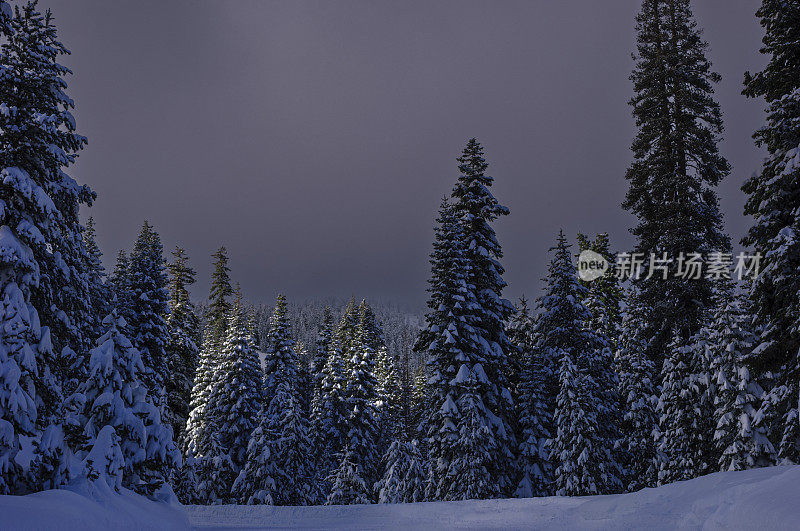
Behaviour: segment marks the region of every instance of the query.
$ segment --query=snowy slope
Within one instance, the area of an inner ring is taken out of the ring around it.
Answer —
[[[181,506],[154,502],[124,489],[122,494],[117,494],[102,483],[88,484],[84,482],[62,490],[52,490],[25,496],[0,496],[0,530],[79,530],[83,531],[104,530],[184,530],[190,528],[184,510]]]
[[[8,530],[189,529],[189,523],[196,529],[414,529],[491,528],[514,529],[754,529],[762,531],[800,528],[800,465],[711,475],[690,481],[624,495],[577,498],[556,497],[521,500],[502,500],[384,505],[318,507],[222,506],[187,506],[188,523],[183,508],[153,502],[129,493],[119,495],[79,485],[68,490],[50,491],[22,497],[0,496],[0,529]]]
[[[357,506],[311,507],[227,506],[192,506],[187,508],[190,520],[196,529],[329,529],[410,529],[491,528],[514,529],[756,529],[760,531],[800,528],[800,466],[786,466],[739,472],[718,473],[693,480],[624,495],[571,498],[554,497],[534,499]]]

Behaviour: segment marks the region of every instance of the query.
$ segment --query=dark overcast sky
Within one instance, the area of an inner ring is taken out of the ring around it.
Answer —
[[[129,247],[145,217],[160,231],[166,247],[185,246],[199,275],[196,296],[206,298],[212,253],[221,244],[228,246],[233,274],[250,300],[271,300],[279,290],[296,300],[317,296],[370,296],[420,307],[424,301],[433,223],[438,205],[458,176],[455,159],[469,137],[475,136],[484,144],[497,199],[511,208],[511,215],[495,225],[505,253],[507,296],[537,295],[555,234],[562,226],[568,233],[608,231],[616,248],[628,248],[633,219],[619,207],[626,189],[625,170],[631,159],[629,147],[635,132],[629,106],[636,0],[446,1],[83,1],[41,0],[42,7],[52,7],[62,40],[74,54],[63,61],[76,73],[69,79],[79,130],[90,139],[71,175],[95,188],[99,199],[88,212],[96,218],[100,243],[109,263],[119,249]],[[695,0],[695,14],[710,44],[710,58],[724,79],[716,89],[727,127],[721,149],[734,171],[720,189],[727,227],[736,242],[747,228],[740,185],[758,167],[761,156],[750,136],[761,123],[763,103],[740,96],[744,70],[757,70],[764,62],[757,52],[762,32],[754,16],[757,0]]]

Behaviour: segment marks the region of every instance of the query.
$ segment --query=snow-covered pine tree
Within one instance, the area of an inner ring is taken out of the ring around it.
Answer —
[[[593,385],[589,376],[578,368],[572,354],[567,350],[563,350],[559,373],[559,391],[556,401],[555,421],[556,425],[556,435],[553,441],[552,454],[557,464],[554,474],[554,486],[557,496],[579,496],[600,494],[599,477],[593,442],[598,432],[596,409],[591,402],[591,392]]]
[[[89,482],[104,481],[108,487],[117,492],[121,490],[124,473],[125,462],[119,438],[113,426],[107,424],[98,433],[82,464],[83,468],[82,473]]]
[[[211,345],[210,325],[206,323],[205,329],[199,353],[190,397],[188,418],[184,432],[185,436],[182,449],[186,454],[190,449],[198,458],[205,454],[207,448],[210,420],[207,414],[207,406],[211,391],[211,386],[214,374],[219,359],[218,354]]]
[[[537,331],[541,337],[538,347],[549,364],[555,360],[558,364],[558,388],[554,417],[555,431],[551,449],[551,459],[555,461],[554,488],[559,495],[582,495],[615,492],[620,488],[619,467],[613,449],[616,441],[610,439],[599,424],[605,413],[604,395],[595,379],[598,367],[606,357],[603,351],[609,348],[604,338],[586,325],[593,317],[582,301],[586,298],[586,288],[580,284],[570,253],[570,247],[562,230],[558,237],[548,274],[546,291],[540,302],[541,310]],[[604,382],[611,385],[615,382]]]
[[[222,245],[212,256],[214,269],[212,273],[211,285],[209,298],[208,311],[206,318],[210,325],[209,333],[212,346],[220,348],[226,337],[228,326],[228,320],[231,308],[231,303],[230,299],[234,294],[230,276],[229,260],[226,248]]]
[[[425,418],[421,424],[425,427],[431,471],[430,485],[426,497],[432,500],[454,499],[454,493],[465,490],[457,483],[462,479],[449,476],[450,465],[456,457],[455,446],[459,436],[458,427],[460,414],[457,403],[463,390],[455,381],[457,371],[463,366],[468,372],[472,366],[483,362],[472,323],[476,321],[471,314],[476,303],[473,290],[469,289],[467,278],[468,264],[465,255],[465,241],[459,219],[452,205],[444,198],[440,207],[431,258],[431,275],[428,288],[429,296],[425,327],[421,332],[414,348],[427,358],[430,377],[427,385],[420,390],[429,396],[419,397]],[[487,497],[498,489],[487,489]]]
[[[763,426],[758,425],[758,412],[764,391],[758,383],[751,379],[749,370],[744,364],[745,357],[758,341],[751,329],[751,319],[738,296],[729,289],[721,291],[711,328],[710,349],[712,357],[711,374],[715,389],[714,403],[715,409],[714,418],[716,423],[714,437],[720,470],[742,470],[771,464],[775,457],[774,449],[767,437]]]
[[[326,505],[337,505],[368,504],[372,503],[371,490],[363,476],[363,472],[358,465],[356,458],[348,443],[340,453],[338,466],[327,480],[331,485],[331,490],[326,499]]]
[[[704,258],[712,251],[726,252],[730,244],[722,229],[722,221],[715,186],[730,172],[729,163],[718,153],[717,144],[722,128],[721,110],[713,97],[713,86],[720,78],[705,55],[706,45],[693,18],[689,0],[644,0],[637,18],[637,43],[636,64],[631,76],[635,93],[630,102],[639,131],[632,145],[634,160],[625,175],[630,184],[623,206],[638,218],[638,225],[631,230],[637,240],[635,251],[649,261],[652,253],[659,260],[666,254],[668,273],[666,280],[657,272],[647,280],[644,275],[637,283],[637,301],[646,311],[643,323],[648,354],[657,366],[670,355],[667,346],[678,331],[684,341],[700,330],[706,312],[713,304],[713,288],[711,279],[695,279],[677,275],[683,258],[697,252]]]
[[[230,279],[227,254],[225,248],[221,247],[213,256],[214,260],[208,310],[205,321],[205,327],[191,394],[190,409],[186,430],[186,446],[193,446],[195,455],[203,456],[212,442],[206,429],[210,425],[206,410],[211,391],[211,384],[219,363],[221,347],[223,342],[231,307],[229,298],[233,293]]]
[[[453,207],[463,229],[464,254],[467,264],[466,274],[467,286],[475,293],[475,304],[470,310],[475,320],[473,327],[476,335],[477,355],[487,377],[487,382],[481,382],[480,397],[486,408],[488,424],[491,428],[495,442],[489,468],[502,494],[510,495],[515,489],[513,464],[516,445],[513,429],[514,408],[508,380],[511,372],[513,359],[510,353],[514,348],[506,336],[504,324],[513,312],[513,305],[501,295],[506,283],[502,277],[504,270],[498,259],[502,258],[502,250],[491,224],[494,220],[509,213],[508,208],[499,204],[490,191],[494,179],[486,175],[487,164],[480,143],[472,137],[458,159],[460,175],[452,191]]]
[[[79,185],[63,171],[74,162],[86,139],[75,132],[75,122],[71,112],[74,102],[64,93],[67,87],[64,78],[72,72],[58,63],[59,57],[70,52],[58,41],[51,14],[38,12],[36,4],[31,2],[12,10],[4,2],[1,7],[0,90],[0,128],[4,132],[0,140],[0,375],[0,493],[23,493],[29,488],[39,488],[29,469],[18,460],[20,449],[31,455],[37,434],[59,421],[57,417],[63,398],[62,390],[65,383],[75,379],[70,369],[77,365],[72,355],[73,349],[81,351],[90,344],[88,290],[87,254],[82,242],[78,215],[81,204],[90,204],[95,195],[88,187]],[[56,356],[62,351],[69,355]]]
[[[284,382],[291,386],[296,401],[298,397],[297,389],[298,377],[298,358],[295,349],[295,343],[290,334],[287,316],[287,304],[285,296],[278,295],[270,322],[270,327],[265,348],[263,379],[263,392],[262,399],[265,406],[269,405],[276,393],[279,383]]]
[[[713,444],[705,425],[709,419],[704,417],[704,396],[707,392],[707,384],[701,371],[708,346],[708,329],[704,327],[687,341],[677,332],[669,346],[670,356],[664,360],[661,373],[662,387],[656,410],[659,417],[658,427],[655,433],[657,480],[659,485],[693,478],[708,472],[712,463],[706,462],[709,456],[708,445]]]
[[[251,435],[248,445],[244,468],[240,471],[233,484],[231,496],[238,504],[259,505],[276,505],[279,496],[276,478],[280,472],[277,456],[273,454],[274,445],[280,436],[280,428],[274,424],[273,412],[269,410],[274,402],[270,401],[269,407],[262,407],[258,416],[258,423]],[[285,386],[281,385],[279,390],[283,391]]]
[[[411,363],[411,349],[405,349],[400,353],[399,366],[400,392],[399,423],[398,432],[402,435],[408,438],[418,438],[416,426],[414,420],[414,406],[413,402],[414,384],[414,374]]]
[[[313,455],[311,451],[310,423],[303,411],[291,383],[282,378],[277,378],[275,393],[267,406],[260,411],[258,424],[249,442],[245,465],[233,487],[234,495],[241,504],[308,505],[317,502],[318,496],[314,482]]]
[[[359,319],[359,309],[354,297],[350,298],[342,314],[340,321],[337,326],[335,334],[335,342],[344,353],[351,347],[354,342],[356,337]]]
[[[373,365],[374,369],[376,398],[375,402],[377,418],[376,423],[378,430],[375,441],[379,455],[383,455],[398,433],[401,399],[400,379],[396,361],[391,357],[386,346],[382,329],[372,309],[366,301],[362,300],[359,306],[360,318],[363,322],[364,334],[364,341],[374,358]]]
[[[312,360],[308,350],[303,342],[297,341],[295,346],[295,350],[297,355],[297,380],[296,384],[297,390],[297,399],[307,419],[311,419],[311,402],[313,398],[313,379],[311,373],[311,366]]]
[[[500,486],[492,473],[493,465],[491,461],[496,452],[497,440],[494,436],[490,422],[491,417],[481,397],[483,387],[487,378],[480,364],[474,364],[472,371],[462,364],[454,380],[455,385],[462,388],[456,407],[459,413],[456,427],[458,435],[454,445],[454,456],[450,463],[447,475],[454,479],[446,500],[466,500],[496,498],[501,496]]]
[[[3,298],[0,319],[2,332],[0,362],[5,371],[0,406],[0,490],[23,493],[28,488],[39,489],[30,468],[10,461],[25,445],[29,456],[40,432],[57,423],[65,385],[77,379],[71,370],[79,366],[73,351],[83,352],[90,343],[89,275],[86,269],[88,258],[81,236],[82,230],[78,217],[81,204],[90,204],[96,195],[88,187],[78,185],[64,170],[75,161],[87,138],[75,133],[75,121],[71,113],[73,102],[66,94],[65,77],[72,72],[57,61],[69,51],[58,40],[51,13],[40,14],[34,1],[12,9],[5,3],[2,11],[0,61],[0,127],[4,133],[0,141],[0,268],[5,271],[0,282],[0,294]]]
[[[94,218],[90,216],[87,221],[83,236],[84,243],[86,248],[88,261],[86,267],[89,278],[91,309],[91,315],[94,323],[95,335],[99,336],[102,332],[102,316],[108,315],[111,310],[111,292],[105,269],[102,263],[102,253],[97,243]]]
[[[173,470],[170,477],[170,483],[178,500],[185,505],[201,504],[206,502],[201,497],[199,490],[200,484],[201,461],[195,457],[192,448],[188,448],[183,458],[181,466]]]
[[[746,360],[751,376],[766,388],[759,425],[767,430],[781,460],[800,463],[800,308],[800,209],[800,131],[797,126],[800,115],[800,55],[797,51],[797,43],[800,38],[800,7],[797,3],[777,0],[764,0],[756,14],[765,30],[761,51],[770,60],[761,72],[745,75],[745,95],[749,97],[763,97],[768,104],[766,124],[753,135],[757,144],[767,149],[768,154],[760,172],[746,181],[742,188],[748,196],[744,213],[753,217],[754,222],[743,242],[762,255],[761,271],[752,286],[751,297],[757,322],[763,329],[759,343]]]
[[[655,451],[653,433],[657,426],[656,406],[657,402],[656,390],[653,382],[656,372],[653,363],[647,355],[645,342],[642,336],[642,309],[634,303],[629,306],[623,318],[618,346],[615,356],[615,364],[618,377],[618,393],[621,399],[622,419],[620,429],[619,454],[622,466],[625,471],[623,481],[625,489],[630,492],[636,491],[646,487],[652,487],[656,484]],[[635,301],[636,296],[630,296],[628,300]]]
[[[346,450],[338,456],[348,462],[338,468],[331,494],[336,492],[335,485],[342,481],[349,482],[354,481],[359,485],[363,484],[366,490],[362,492],[351,492],[352,496],[339,498],[336,504],[365,503],[372,503],[373,487],[377,480],[379,462],[381,455],[378,451],[377,440],[379,434],[375,370],[374,366],[375,354],[373,347],[373,322],[367,305],[361,305],[358,310],[358,322],[354,338],[349,348],[345,353],[346,380],[344,392],[345,403],[348,415],[347,422]],[[352,478],[339,478],[338,473],[354,474]],[[370,501],[364,502],[365,498]]]
[[[39,13],[36,2],[28,2],[4,13],[2,46],[0,50],[0,105],[4,110],[0,119],[0,127],[4,132],[0,141],[0,196],[3,202],[2,225],[7,226],[24,245],[28,246],[38,267],[38,282],[31,285],[31,302],[38,312],[41,323],[49,329],[54,348],[52,355],[40,353],[37,395],[40,405],[36,423],[41,428],[52,421],[63,400],[60,385],[70,379],[71,356],[55,356],[66,347],[81,353],[91,347],[92,336],[89,293],[88,255],[83,242],[79,214],[81,204],[91,205],[96,194],[87,186],[79,184],[64,171],[76,160],[87,139],[76,133],[72,99],[66,94],[67,85],[64,79],[72,72],[59,63],[60,58],[70,53],[59,40],[51,12]]]
[[[429,378],[426,373],[426,365],[422,364],[414,371],[410,401],[410,422],[408,426],[409,432],[416,437],[420,437],[420,447],[427,450],[427,423],[428,417],[431,411],[430,407],[435,401],[430,394],[431,389],[428,383]]]
[[[532,316],[526,300],[522,298],[509,328],[509,337],[520,352],[520,369],[517,404],[519,433],[519,447],[517,457],[518,483],[515,497],[524,497],[544,496],[550,494],[553,468],[549,453],[549,442],[553,435],[553,415],[555,407],[556,382],[554,361],[549,357],[552,351],[539,345],[536,319]]]
[[[345,348],[350,349],[358,319],[356,303],[352,298],[346,308],[331,342],[326,364],[323,370],[320,395],[320,403],[315,422],[320,430],[317,434],[317,443],[318,457],[317,461],[318,481],[323,492],[330,492],[325,483],[331,474],[335,459],[345,447],[349,428],[348,421],[350,414],[345,392],[349,371],[349,361],[346,357]]]
[[[311,364],[311,370],[313,385],[313,391],[311,408],[311,412],[315,436],[316,440],[321,432],[322,384],[325,368],[330,351],[333,338],[333,333],[334,325],[332,312],[330,306],[325,306],[323,313],[322,320],[319,326],[315,346],[314,357]]]
[[[128,329],[134,346],[140,351],[145,368],[141,376],[143,383],[147,386],[150,397],[162,412],[166,412],[166,397],[165,382],[169,378],[167,356],[165,349],[170,335],[165,321],[169,311],[167,285],[162,245],[160,237],[151,225],[145,221],[135,243],[129,259],[127,271],[130,296],[130,307],[127,314],[122,314],[128,324]]]
[[[606,447],[614,448],[620,437],[620,425],[622,421],[622,415],[620,397],[618,393],[618,376],[614,366],[614,356],[621,327],[622,293],[619,280],[615,274],[613,268],[609,268],[602,277],[586,282],[582,281],[587,288],[584,303],[591,316],[590,321],[586,323],[601,339],[607,345],[596,353],[589,368],[589,373],[593,380],[599,395],[598,426],[600,437],[604,438]],[[592,240],[582,234],[578,234],[579,251],[591,250],[603,256],[610,265],[616,263],[616,256],[610,249],[608,233],[600,233]],[[621,458],[618,454],[611,465],[618,468],[611,473],[621,482],[616,486],[607,485],[604,493],[616,492],[622,489],[621,479],[624,471],[618,466]]]
[[[76,394],[69,400],[86,405],[78,415],[77,424],[83,427],[83,440],[79,447],[79,456],[89,456],[95,444],[107,444],[99,437],[104,427],[111,426],[118,437],[124,463],[123,486],[145,495],[153,495],[164,483],[164,469],[177,467],[182,459],[171,437],[171,430],[161,422],[160,415],[147,393],[147,387],[140,379],[144,366],[139,352],[122,331],[127,327],[124,319],[112,313],[103,321],[106,331],[97,341],[97,345],[89,354],[88,378],[80,385]]]
[[[49,347],[43,339],[43,332],[36,309],[31,302],[31,291],[39,276],[39,267],[31,248],[16,237],[15,232],[6,224],[0,227],[0,316],[0,495],[24,493],[31,480],[26,471],[16,458],[21,451],[30,449],[33,438],[36,434],[37,407],[36,380],[40,350]],[[7,176],[11,173],[7,168],[2,175]]]
[[[513,359],[513,364],[514,370],[509,375],[509,384],[515,404],[517,407],[517,418],[519,415],[519,402],[521,383],[521,376],[522,369],[525,363],[525,348],[531,346],[532,330],[533,321],[530,310],[527,298],[523,295],[514,308],[514,312],[510,317],[506,326],[506,334],[509,340],[514,347],[510,354]]]
[[[375,366],[378,425],[379,432],[377,438],[378,449],[382,455],[400,434],[402,423],[401,417],[402,411],[402,391],[399,370],[396,362],[389,354],[384,344],[380,345],[376,353]]]
[[[402,415],[398,420],[398,425],[396,429],[398,436],[391,442],[382,459],[382,477],[375,485],[378,503],[412,503],[424,501],[427,481],[427,466],[417,440],[409,438],[409,430]]]
[[[231,489],[240,471],[232,461],[230,455],[220,442],[221,434],[213,431],[214,424],[209,424],[204,437],[204,454],[197,459],[198,469],[198,478],[197,493],[199,504],[210,504],[235,503]]]
[[[237,288],[235,299],[229,314],[227,335],[221,351],[218,365],[212,379],[211,390],[206,410],[206,420],[208,424],[205,429],[219,435],[219,451],[229,456],[237,475],[245,463],[249,440],[257,421],[258,413],[262,403],[262,372],[257,352],[255,348],[251,321],[241,299],[241,294]],[[228,484],[227,489],[228,493],[232,485]],[[204,455],[209,454],[204,448]]]
[[[184,249],[177,247],[172,253],[173,261],[168,264],[169,280],[168,288],[170,313],[167,319],[167,326],[169,333],[169,340],[166,346],[169,376],[166,381],[167,405],[165,420],[171,424],[176,442],[185,448],[185,430],[189,414],[189,407],[199,349],[197,343],[199,339],[199,321],[187,287],[195,282],[195,271],[188,265],[188,257]]]

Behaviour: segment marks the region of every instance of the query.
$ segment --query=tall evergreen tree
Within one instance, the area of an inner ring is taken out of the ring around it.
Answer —
[[[727,290],[722,292],[713,320],[710,341],[710,348],[712,355],[711,373],[716,392],[714,397],[715,443],[719,470],[742,470],[771,464],[774,459],[774,448],[767,438],[764,427],[758,424],[758,412],[764,391],[758,383],[751,379],[749,370],[744,364],[745,357],[758,340],[750,328],[750,317],[746,312],[736,294]]]
[[[317,495],[313,479],[314,475],[310,433],[310,422],[301,409],[290,382],[278,378],[274,394],[268,404],[260,412],[258,425],[250,438],[245,465],[233,487],[234,494],[240,503],[282,505],[308,505],[315,502]]]
[[[591,400],[592,383],[590,377],[579,369],[573,356],[567,351],[561,351],[562,357],[559,372],[559,393],[556,400],[555,422],[557,427],[552,450],[557,463],[554,475],[554,486],[557,494],[563,496],[582,496],[600,493],[599,477],[601,473],[597,466],[599,459],[595,458],[593,441],[597,435],[599,429],[595,407]]]
[[[431,276],[428,289],[429,295],[426,325],[420,334],[414,349],[427,356],[430,375],[428,391],[430,395],[424,423],[431,466],[431,483],[428,498],[434,500],[455,499],[456,493],[466,490],[460,484],[467,478],[451,476],[449,472],[456,457],[455,445],[459,437],[458,429],[460,413],[457,405],[464,387],[455,383],[457,373],[463,366],[468,376],[473,367],[485,361],[476,353],[480,352],[473,324],[475,320],[471,312],[477,304],[474,293],[469,287],[467,278],[468,266],[462,227],[453,206],[445,198],[440,208],[431,258]],[[486,497],[498,491],[489,485]]]
[[[515,347],[511,352],[513,359],[514,370],[509,375],[509,385],[518,410],[519,410],[519,398],[521,394],[522,375],[521,373],[525,363],[527,348],[527,353],[531,352],[533,332],[533,318],[526,298],[523,294],[514,308],[514,312],[510,317],[506,327],[506,334],[511,344]]]
[[[349,411],[345,390],[348,381],[349,361],[346,353],[351,347],[358,318],[355,302],[351,299],[347,306],[338,326],[328,354],[321,384],[320,405],[316,423],[320,430],[318,435],[320,454],[318,469],[320,483],[324,483],[330,475],[332,462],[343,450],[347,442]]]
[[[195,282],[195,271],[188,265],[188,258],[184,249],[177,247],[172,254],[174,259],[167,267],[169,274],[169,305],[170,311],[167,321],[169,340],[166,346],[169,376],[166,381],[167,407],[165,418],[172,426],[175,440],[182,444],[185,439],[184,432],[189,415],[189,407],[199,349],[197,344],[199,337],[199,321],[187,287]]]
[[[549,453],[549,441],[554,435],[553,417],[555,406],[554,400],[556,392],[555,363],[551,356],[552,350],[540,344],[539,324],[532,316],[524,298],[520,302],[509,336],[521,353],[518,400],[519,447],[518,452],[518,483],[515,496],[520,497],[544,496],[550,494],[553,468]]]
[[[314,383],[315,395],[317,395],[321,386],[323,372],[331,346],[331,343],[333,339],[334,327],[333,315],[330,307],[326,306],[323,311],[322,319],[318,330],[318,334],[315,346],[314,357],[312,361],[312,372],[314,379]]]
[[[186,430],[187,437],[186,446],[193,446],[195,455],[204,456],[211,441],[209,429],[210,419],[206,412],[207,405],[211,392],[212,381],[220,362],[220,354],[231,306],[229,299],[233,292],[229,275],[228,260],[225,248],[221,247],[213,256],[214,260],[208,312],[191,393],[190,410]]]
[[[711,442],[705,424],[709,419],[703,415],[704,398],[707,382],[703,381],[702,367],[708,346],[707,329],[702,328],[687,341],[683,339],[676,333],[668,348],[670,355],[663,363],[661,374],[662,385],[657,410],[659,417],[658,427],[655,434],[656,458],[659,485],[693,478],[708,472],[712,463],[707,462],[709,455],[707,447]]]
[[[398,365],[388,352],[386,346],[381,344],[376,351],[375,365],[377,409],[379,433],[377,443],[381,453],[385,452],[393,441],[400,436],[400,430],[403,429],[401,420],[402,410],[402,393],[401,382]]]
[[[623,318],[620,338],[615,356],[615,363],[618,376],[618,392],[621,400],[622,416],[620,431],[619,453],[625,473],[623,483],[627,491],[631,492],[656,485],[654,431],[657,426],[656,408],[657,399],[654,381],[657,375],[653,363],[646,353],[646,345],[643,337],[642,308],[634,304],[629,306]],[[632,295],[629,300],[637,300]]]
[[[605,421],[605,395],[599,387],[612,382],[597,382],[598,367],[607,356],[604,352],[609,348],[603,337],[585,325],[592,320],[591,313],[582,302],[586,295],[586,288],[580,284],[565,235],[560,231],[549,268],[546,293],[541,302],[542,309],[538,331],[542,336],[539,346],[547,360],[558,363],[558,392],[556,398],[554,417],[555,431],[551,449],[551,459],[555,460],[554,485],[557,493],[563,495],[582,495],[615,492],[620,488],[619,469],[613,450],[615,441],[609,439],[601,423]]]
[[[271,319],[267,342],[264,362],[263,381],[263,402],[266,407],[277,393],[278,385],[282,382],[292,387],[295,400],[298,400],[298,358],[295,349],[295,343],[290,334],[287,313],[287,304],[285,296],[278,295]]]
[[[800,382],[800,274],[800,177],[800,131],[796,125],[800,119],[800,54],[797,43],[800,39],[800,7],[794,2],[764,0],[756,13],[765,32],[761,52],[770,60],[761,72],[745,75],[745,95],[749,97],[763,97],[768,104],[766,124],[754,134],[755,142],[769,152],[760,172],[747,180],[742,188],[748,195],[744,213],[753,217],[754,222],[743,242],[762,255],[761,272],[752,285],[751,297],[757,322],[763,329],[760,342],[748,357],[747,363],[752,375],[767,391],[761,414],[761,427],[767,429],[781,460],[800,463]]]
[[[295,349],[297,356],[297,380],[296,384],[297,390],[297,399],[301,410],[306,417],[311,420],[311,404],[313,397],[313,379],[311,373],[311,356],[303,342],[297,341],[295,345]]]
[[[99,440],[102,429],[107,426],[112,426],[116,434],[124,461],[122,485],[146,495],[151,495],[163,485],[165,479],[163,473],[166,467],[174,467],[180,465],[180,455],[172,439],[171,429],[161,421],[160,413],[147,394],[147,388],[139,377],[144,371],[144,366],[138,351],[123,333],[126,324],[123,318],[111,314],[103,322],[107,332],[97,340],[97,347],[90,352],[88,378],[79,386],[76,396],[71,399],[85,405],[77,420],[77,424],[83,427],[83,443],[79,446],[84,457]]]
[[[231,305],[230,299],[234,293],[231,282],[230,275],[229,261],[226,248],[222,246],[212,255],[214,268],[212,275],[207,320],[210,324],[209,334],[212,348],[216,349],[220,347],[226,336]]]
[[[427,432],[427,422],[431,404],[436,401],[430,395],[431,388],[428,384],[428,376],[426,372],[426,367],[423,363],[415,370],[412,383],[410,402],[410,417],[411,421],[408,428],[410,433],[416,435],[421,435],[420,442],[423,449],[427,449],[427,440],[424,436]]]
[[[638,217],[638,224],[631,230],[637,240],[635,251],[649,261],[652,253],[659,260],[666,254],[668,275],[664,279],[658,271],[650,278],[641,278],[636,282],[638,302],[647,313],[643,316],[644,336],[650,358],[658,365],[669,355],[667,346],[677,333],[685,342],[701,328],[706,310],[712,307],[713,288],[711,280],[686,278],[678,275],[686,265],[680,261],[698,252],[704,259],[709,252],[728,250],[729,242],[722,229],[722,221],[715,187],[729,172],[729,163],[718,153],[717,144],[722,128],[720,108],[713,98],[713,86],[720,78],[705,55],[706,45],[693,18],[689,0],[643,0],[636,27],[637,41],[636,65],[631,76],[636,94],[630,101],[639,131],[632,145],[634,161],[626,173],[630,186],[623,206]]]
[[[80,205],[91,203],[96,195],[86,186],[78,185],[64,170],[74,162],[87,139],[76,133],[72,114],[73,102],[67,95],[65,77],[72,72],[57,61],[69,51],[58,40],[50,11],[42,15],[33,1],[11,11],[5,3],[0,16],[1,43],[0,50],[0,121],[0,262],[0,493],[23,493],[30,484],[30,474],[15,459],[39,432],[55,422],[63,399],[62,385],[73,378],[70,369],[74,364],[71,356],[56,356],[61,350],[82,352],[90,345],[91,333],[83,324],[90,321],[88,259],[81,237],[82,229],[78,217]]]
[[[371,312],[365,304],[358,309],[358,322],[354,339],[350,347],[346,352],[346,381],[344,395],[348,415],[347,422],[348,429],[343,452],[338,455],[345,463],[337,469],[329,501],[336,499],[337,485],[340,481],[356,481],[359,485],[363,485],[366,490],[353,492],[351,497],[345,496],[337,500],[336,504],[365,503],[371,502],[373,494],[373,487],[377,480],[379,462],[381,455],[377,446],[379,434],[375,369],[374,367],[375,353],[373,349],[373,325]],[[340,473],[353,474],[352,478],[341,477]],[[370,501],[364,502],[364,497]]]
[[[66,93],[67,85],[65,79],[72,71],[59,63],[61,57],[70,53],[58,39],[51,11],[39,12],[36,2],[28,2],[3,15],[3,42],[0,51],[0,101],[7,112],[2,113],[0,124],[4,133],[0,142],[0,169],[6,173],[0,182],[4,204],[3,224],[13,230],[16,237],[29,246],[39,267],[39,280],[32,290],[31,296],[43,324],[50,329],[56,353],[66,346],[80,352],[89,347],[93,338],[84,323],[90,322],[88,256],[81,235],[83,231],[78,218],[81,204],[91,205],[96,195],[87,185],[79,185],[64,170],[73,164],[87,139],[77,133],[73,114],[74,102]],[[59,392],[49,397],[43,387],[40,391],[46,410],[38,418],[45,423],[60,402]],[[46,368],[64,370],[55,359],[49,359]],[[54,370],[56,377],[66,377]]]
[[[495,439],[490,460],[490,472],[499,486],[499,493],[510,494],[515,488],[513,474],[513,456],[516,444],[513,431],[513,402],[510,391],[509,376],[513,360],[511,353],[514,348],[506,336],[504,325],[514,310],[512,304],[501,296],[506,283],[502,277],[504,270],[498,259],[502,258],[502,250],[491,223],[499,217],[509,214],[508,208],[499,204],[490,191],[494,179],[485,174],[488,165],[483,156],[483,148],[474,137],[468,141],[458,161],[461,174],[452,192],[454,210],[463,228],[464,254],[467,264],[467,286],[474,291],[476,304],[470,309],[475,319],[474,329],[479,347],[475,352],[487,377],[487,382],[481,382],[479,393],[487,412],[487,422]]]
[[[620,426],[623,416],[618,389],[618,377],[614,364],[614,356],[621,327],[622,293],[619,280],[611,267],[602,276],[590,281],[581,281],[586,288],[584,303],[590,315],[590,321],[584,324],[593,330],[605,344],[592,359],[589,371],[599,393],[598,430],[608,448],[613,448],[620,437]],[[578,234],[579,251],[590,250],[602,255],[610,265],[616,262],[616,255],[611,252],[608,234],[600,233],[593,241],[584,235]],[[611,474],[617,478],[622,478],[622,470],[618,469]],[[613,462],[615,466],[624,458],[618,455]]]
[[[169,337],[166,319],[169,311],[167,285],[162,245],[160,237],[150,224],[145,221],[131,253],[127,269],[130,297],[130,307],[127,315],[122,315],[127,321],[133,344],[140,351],[145,368],[142,377],[151,397],[162,412],[166,410],[166,390],[165,385],[168,378],[168,358],[165,350]]]
[[[376,421],[378,429],[375,442],[382,456],[394,438],[398,435],[401,396],[400,381],[396,362],[389,353],[386,345],[383,331],[374,312],[365,299],[359,305],[359,325],[363,327],[363,341],[369,352],[373,354],[373,370],[375,378],[375,391]]]
[[[81,204],[91,204],[95,195],[88,186],[78,185],[64,170],[75,162],[87,139],[76,133],[72,101],[67,95],[65,78],[72,72],[59,63],[60,57],[70,53],[58,39],[51,12],[40,13],[34,1],[10,10],[6,4],[0,24],[0,106],[5,109],[0,118],[0,206],[1,216],[0,266],[5,272],[0,279],[0,293],[4,300],[0,317],[2,333],[0,362],[6,370],[0,399],[0,491],[23,493],[21,479],[31,480],[29,471],[22,471],[10,460],[30,438],[57,422],[66,384],[76,379],[71,369],[79,367],[72,352],[84,352],[91,340],[90,322],[88,257],[81,235],[83,231],[78,216]]]
[[[322,449],[324,447],[322,422],[323,416],[323,381],[329,354],[332,346],[334,326],[333,315],[330,307],[326,306],[323,312],[322,320],[319,327],[314,356],[311,365],[313,391],[311,407],[311,415],[318,462],[325,458]]]
[[[227,336],[221,352],[218,367],[213,376],[209,398],[205,413],[209,437],[212,433],[218,437],[220,453],[229,456],[236,476],[244,465],[249,441],[256,424],[261,403],[262,372],[254,342],[252,325],[238,291],[229,315]],[[231,484],[227,484],[226,492],[230,492]]]

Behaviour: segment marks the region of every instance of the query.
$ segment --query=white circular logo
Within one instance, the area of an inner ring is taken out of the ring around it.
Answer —
[[[584,250],[579,254],[577,265],[578,276],[584,281],[591,281],[603,276],[609,268],[608,262],[603,256],[596,252],[591,250]]]

